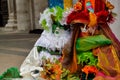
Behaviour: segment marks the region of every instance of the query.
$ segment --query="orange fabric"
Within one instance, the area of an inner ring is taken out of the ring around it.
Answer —
[[[113,46],[111,44],[110,46],[106,46],[101,48],[99,48],[98,57],[98,65],[106,74],[107,75],[112,76],[116,76],[114,75],[120,74],[120,62],[118,58],[115,50]]]
[[[98,55],[99,49],[100,48],[96,48],[92,50],[93,55],[96,56]]]
[[[94,10],[95,10],[95,0],[90,0],[91,3]]]
[[[90,72],[91,73],[97,74],[98,73],[98,69],[94,66],[86,65],[82,68],[82,72],[86,73],[87,76]]]
[[[76,53],[77,55],[76,50],[76,41],[79,35],[80,30],[80,26],[73,26],[74,28],[72,35],[72,37],[71,41],[72,39],[71,44],[72,44],[71,51],[66,51],[69,50],[65,48],[68,47],[66,48],[70,47],[66,45],[65,46],[62,51],[63,57],[62,55],[62,60],[63,66],[70,70],[71,73],[75,73],[76,72],[78,68],[77,61],[77,57]]]
[[[98,76],[97,74],[93,80],[120,80],[120,74],[117,75],[113,77],[104,75],[105,74],[100,75],[102,74],[98,74]]]
[[[90,21],[88,25],[90,27],[95,27],[97,24],[97,16],[93,13],[89,12],[89,17]]]
[[[103,34],[111,40],[114,47],[116,51],[119,58],[120,58],[120,42],[116,37],[112,31],[107,23],[103,24],[101,24],[100,27],[103,32]]]
[[[60,77],[62,73],[61,66],[60,64],[53,64],[53,71],[56,72],[56,77],[55,75],[56,79],[56,80],[60,80]]]
[[[69,68],[72,74],[73,73],[77,71],[77,57],[76,53],[77,55],[76,50],[76,41],[78,37],[79,33],[79,26],[77,26],[73,28],[75,29],[73,33],[74,37],[73,52],[73,58],[72,63]]]

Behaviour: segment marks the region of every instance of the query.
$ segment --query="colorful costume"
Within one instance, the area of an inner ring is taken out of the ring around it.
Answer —
[[[36,42],[35,46],[21,67],[21,75],[23,76],[30,75],[37,78],[41,77],[48,80],[86,80],[93,79],[98,80],[102,79],[109,80],[110,78],[118,80],[120,76],[120,63],[119,59],[120,55],[119,56],[120,50],[120,43],[112,32],[108,25],[111,21],[114,21],[114,18],[112,16],[112,11],[111,11],[114,7],[113,5],[105,0],[79,0],[73,7],[75,8],[72,8],[64,10],[58,6],[56,7],[46,9],[41,15],[40,22],[44,30],[37,42]],[[36,70],[40,71],[39,72],[39,76],[33,76],[34,75],[30,73]],[[94,76],[89,76],[92,74]]]

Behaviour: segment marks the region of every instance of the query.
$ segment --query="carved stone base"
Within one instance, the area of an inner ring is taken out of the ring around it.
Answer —
[[[17,29],[17,22],[15,18],[14,19],[13,14],[10,14],[8,22],[5,26],[5,27],[4,31],[12,31]]]

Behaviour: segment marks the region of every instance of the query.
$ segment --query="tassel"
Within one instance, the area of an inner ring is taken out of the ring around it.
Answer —
[[[97,17],[94,13],[90,12],[89,13],[89,17],[90,21],[88,25],[90,27],[95,27],[97,24]]]
[[[76,72],[78,68],[77,63],[77,57],[76,53],[77,55],[76,48],[76,41],[78,37],[80,29],[79,25],[78,27],[77,25],[74,29],[73,36],[74,37],[73,44],[73,57],[71,66],[69,68],[71,72],[71,73],[75,73]]]
[[[78,65],[77,65],[77,55],[76,54],[78,53],[76,52],[76,41],[78,37],[80,32],[80,27],[79,26],[75,26],[72,34],[72,39],[71,39],[72,41],[71,41],[72,45],[69,46],[70,47],[71,46],[71,51],[67,50],[67,46],[63,49],[62,54],[63,54],[62,60],[63,59],[62,64],[63,64],[63,66],[65,66],[67,69],[69,69],[71,73],[75,73],[78,70]],[[69,57],[69,58],[68,57]],[[67,59],[68,58],[68,59]],[[69,59],[69,60],[68,60]]]

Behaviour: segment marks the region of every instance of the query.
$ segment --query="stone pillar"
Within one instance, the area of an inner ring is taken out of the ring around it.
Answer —
[[[34,2],[34,13],[35,27],[37,29],[41,29],[40,24],[39,26],[40,13],[42,13],[44,9],[45,10],[48,6],[48,0],[33,0]]]
[[[29,4],[30,16],[30,24],[31,22],[30,30],[36,29],[35,28],[35,19],[34,6],[34,0],[30,0]]]
[[[16,9],[15,0],[7,0],[8,2],[8,10],[9,14],[8,12],[9,16],[8,22],[5,26],[5,31],[12,31],[16,29],[17,28],[16,15]]]
[[[30,27],[30,18],[29,5],[30,0],[16,0],[16,6],[17,20],[17,25],[18,31],[29,31]]]

